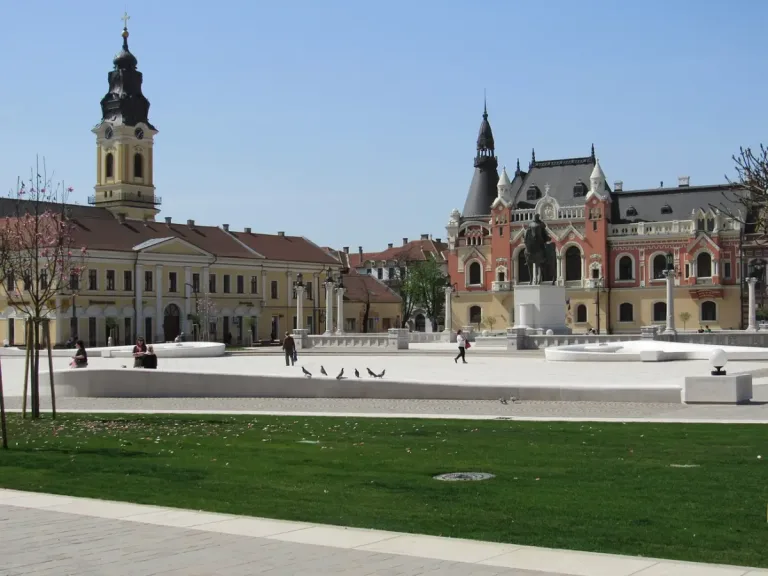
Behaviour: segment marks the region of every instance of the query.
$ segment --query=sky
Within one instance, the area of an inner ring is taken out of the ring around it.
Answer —
[[[159,131],[155,141],[155,181],[164,217],[263,232],[302,235],[321,245],[375,251],[425,233],[441,239],[452,208],[462,209],[472,175],[476,141],[485,93],[500,166],[526,166],[535,147],[537,160],[587,156],[593,143],[609,183],[623,179],[625,190],[676,184],[678,176],[690,175],[692,185],[720,183],[733,174],[732,155],[742,147],[768,142],[767,87],[764,40],[768,3],[763,0],[649,0],[629,2],[614,0],[424,0],[373,2],[354,0],[223,0],[213,3],[146,0],[0,1],[0,79],[0,192],[13,189],[18,176],[26,177],[37,156],[44,158],[49,171],[75,189],[71,199],[85,205],[95,182],[95,137],[89,130],[101,121],[99,102],[107,90],[107,74],[121,45],[122,13],[128,9],[131,48],[144,75],[144,93],[151,102],[150,119]]]

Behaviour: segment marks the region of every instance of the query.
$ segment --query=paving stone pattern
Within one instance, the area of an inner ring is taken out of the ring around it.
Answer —
[[[3,547],[0,557],[0,576],[211,576],[215,575],[242,576],[261,574],[272,576],[413,576],[417,575],[450,576],[565,576],[556,573],[512,569],[311,545],[185,529],[98,518],[43,510],[0,505],[0,537]]]
[[[497,401],[392,400],[378,399],[229,398],[58,398],[57,408],[63,410],[120,410],[128,412],[142,410],[241,411],[394,414],[423,414],[541,418],[618,418],[716,420],[743,420],[768,421],[768,402],[740,406],[722,405],[698,405],[639,403],[560,402],[541,402],[531,401],[503,404]],[[21,397],[7,397],[8,409],[20,409]],[[768,396],[768,387],[760,386],[755,389],[762,396]],[[44,409],[48,409],[49,398],[41,398]]]

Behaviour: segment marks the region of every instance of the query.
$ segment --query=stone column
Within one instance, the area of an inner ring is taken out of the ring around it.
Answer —
[[[586,274],[585,257],[582,251],[581,256],[581,281],[582,287],[586,286],[587,277]]]
[[[343,329],[344,323],[344,313],[343,296],[345,291],[344,287],[338,287],[337,290],[337,324],[336,335],[342,335],[344,331]]]
[[[755,331],[758,329],[756,319],[756,288],[757,278],[752,277],[747,279],[748,285],[748,324],[747,331]]]
[[[287,299],[288,307],[292,306],[293,302],[293,280],[294,276],[292,272],[288,271],[284,274],[286,275],[287,295]],[[298,318],[297,321],[298,323]]]
[[[564,285],[563,262],[562,256],[559,252],[556,256],[556,274],[557,276],[556,281],[558,285]]]
[[[163,265],[157,265],[155,272],[156,311],[155,318],[155,335],[154,342],[161,343],[165,341],[164,329],[164,314],[162,293],[163,289]]]
[[[192,274],[191,267],[188,266],[184,268],[185,276],[185,317],[182,324],[185,335],[190,338],[192,331],[191,321],[190,317],[192,313]]]
[[[266,301],[270,293],[267,289],[268,277],[267,272],[263,269],[261,275],[262,293],[262,300]]]
[[[324,335],[328,336],[333,334],[333,296],[334,286],[332,282],[326,282],[325,287],[326,295],[325,293],[326,305],[326,329]]]
[[[296,325],[296,329],[301,330],[303,329],[303,306],[305,287],[303,286],[296,286],[296,312],[297,318]]]
[[[667,312],[666,327],[663,334],[671,335],[676,335],[675,324],[674,299],[675,273],[673,269],[666,272],[666,296]]]
[[[135,306],[134,331],[137,336],[144,336],[143,305],[144,270],[142,265],[136,263],[134,276],[135,288]]]
[[[453,288],[450,286],[444,288],[445,298],[445,322],[444,333],[452,333],[452,312],[451,308],[452,304],[452,296]]]

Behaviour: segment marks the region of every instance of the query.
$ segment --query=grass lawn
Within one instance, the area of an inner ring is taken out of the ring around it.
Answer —
[[[766,508],[768,501],[768,426],[570,423],[223,416],[109,416],[63,415],[55,421],[23,421],[14,413],[9,422],[10,451],[0,453],[0,487],[240,514],[542,546],[730,564],[768,567]],[[493,472],[497,478],[481,482],[437,482],[431,476],[454,471]]]

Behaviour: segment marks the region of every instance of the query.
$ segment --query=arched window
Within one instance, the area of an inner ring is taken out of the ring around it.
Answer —
[[[653,304],[653,322],[665,322],[667,314],[667,307],[665,302],[657,302]]]
[[[470,306],[469,313],[469,320],[470,324],[477,324],[481,323],[482,319],[482,311],[480,306]]]
[[[506,271],[504,268],[501,268],[497,269],[497,281],[501,282],[505,282],[506,280]]]
[[[587,323],[587,307],[583,304],[579,304],[576,309],[576,323]]]
[[[633,305],[630,303],[622,303],[619,307],[619,322],[634,322],[633,313]]]
[[[482,284],[482,269],[480,263],[476,262],[472,262],[469,267],[469,285],[478,285]]]
[[[712,260],[711,255],[707,252],[702,252],[697,256],[696,263],[697,268],[696,273],[697,278],[712,278]]]
[[[575,246],[571,246],[566,250],[565,257],[565,281],[577,281],[582,279],[582,269],[581,252],[579,248]]]
[[[524,250],[520,250],[517,258],[518,268],[518,274],[517,283],[519,284],[530,283],[531,281],[530,271],[527,264],[524,252]]]
[[[625,255],[620,258],[618,265],[619,276],[618,280],[634,280],[634,264],[633,259],[629,256]]]
[[[715,302],[711,301],[702,302],[700,309],[701,317],[701,322],[715,322],[717,319],[717,306]]]
[[[105,178],[114,178],[114,157],[112,153],[108,153],[105,158]]]
[[[139,153],[134,154],[134,178],[143,178],[143,156]]]
[[[667,264],[666,255],[662,254],[657,254],[653,259],[652,265],[653,273],[653,279],[659,279],[664,278],[664,273],[667,268]]]

